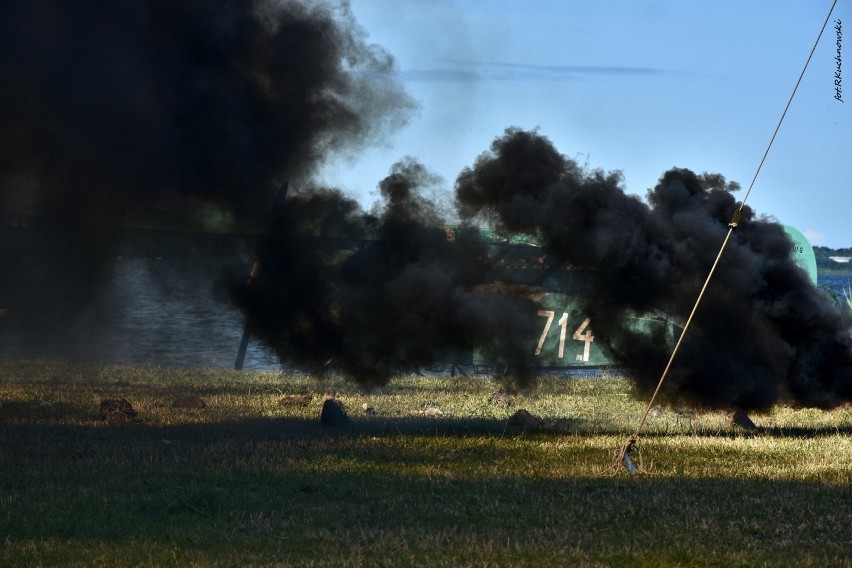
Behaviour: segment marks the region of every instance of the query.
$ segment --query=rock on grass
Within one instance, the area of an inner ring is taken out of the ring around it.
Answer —
[[[542,419],[531,414],[525,409],[520,409],[508,420],[508,425],[528,429],[532,429],[540,427],[543,423]]]
[[[279,400],[279,404],[283,406],[301,406],[308,405],[313,399],[313,394],[304,394],[302,395],[285,395]]]
[[[507,408],[513,405],[514,401],[510,393],[504,390],[501,390],[494,393],[491,397],[491,403],[496,406],[502,408]]]
[[[122,419],[126,420],[134,417],[139,414],[125,398],[119,399],[105,399],[100,402],[100,415],[101,419],[106,420]]]
[[[320,419],[321,426],[332,427],[337,427],[349,425],[349,419],[343,408],[343,404],[333,398],[329,398],[324,401],[321,412]]]
[[[194,395],[189,395],[176,399],[171,406],[176,409],[199,410],[204,410],[207,406],[201,397]]]
[[[747,414],[741,410],[737,410],[732,414],[730,418],[730,422],[732,425],[736,425],[748,430],[753,430],[757,429],[757,427]]]

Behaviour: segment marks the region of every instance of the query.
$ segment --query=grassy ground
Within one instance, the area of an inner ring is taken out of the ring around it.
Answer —
[[[488,379],[401,377],[384,388],[365,393],[346,382],[266,373],[196,370],[137,369],[7,361],[0,363],[0,566],[137,566],[277,565],[288,566],[852,566],[852,412],[779,409],[770,414],[751,416],[760,428],[751,432],[729,425],[725,413],[691,414],[665,407],[651,416],[640,442],[641,473],[634,477],[612,466],[613,455],[639,421],[645,402],[633,400],[627,380],[544,380],[535,391],[515,395],[508,409],[494,405],[491,397],[500,387]],[[352,421],[349,427],[322,427],[318,418],[326,395],[338,396]],[[139,413],[135,418],[102,420],[98,407],[104,398],[126,398]],[[507,422],[520,407],[545,420],[542,427],[524,430]],[[202,411],[174,409],[171,402],[184,395],[198,395],[209,405]]]

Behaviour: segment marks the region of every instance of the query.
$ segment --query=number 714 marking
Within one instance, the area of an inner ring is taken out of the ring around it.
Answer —
[[[589,361],[590,353],[590,346],[594,339],[592,331],[587,329],[590,323],[590,318],[587,317],[577,329],[573,332],[572,339],[584,342],[584,346],[583,353],[576,356],[576,360],[585,362]],[[547,320],[537,345],[534,355],[539,356],[542,350],[547,336],[555,317],[555,312],[551,310],[539,310],[537,314],[542,317],[546,317]],[[568,313],[563,313],[561,318],[557,321],[560,327],[560,336],[558,348],[558,358],[564,358],[564,351],[567,328],[568,317]]]

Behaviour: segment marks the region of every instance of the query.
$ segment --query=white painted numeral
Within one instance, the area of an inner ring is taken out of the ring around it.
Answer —
[[[545,340],[553,321],[555,315],[554,311],[548,310],[539,310],[537,315],[548,318],[540,338],[537,345],[534,355],[539,356],[543,347]]]
[[[588,361],[590,356],[590,347],[591,343],[594,339],[594,337],[591,330],[585,331],[590,323],[590,318],[587,317],[573,335],[573,340],[584,341],[584,347],[582,355],[578,354],[575,358],[579,361]]]
[[[562,359],[564,356],[564,350],[566,335],[567,328],[568,314],[564,312],[562,316],[558,322],[561,328],[560,335],[559,345],[558,350],[558,358]]]
[[[590,324],[590,318],[586,318],[573,334],[573,339],[584,342],[583,353],[576,356],[576,360],[585,362],[590,360],[590,345],[594,340],[594,336],[591,330],[586,330]],[[546,317],[547,319],[536,347],[534,354],[536,357],[540,355],[552,324],[555,317],[555,312],[551,310],[538,310],[537,315],[541,317]],[[564,312],[558,321],[560,328],[560,334],[558,348],[558,358],[563,360],[568,321],[568,314]]]

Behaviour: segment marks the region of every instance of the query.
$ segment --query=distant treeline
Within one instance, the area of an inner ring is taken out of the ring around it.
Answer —
[[[819,246],[813,246],[816,258],[817,266],[819,272],[847,273],[852,274],[852,262],[848,262],[844,263],[835,261],[830,257],[847,257],[852,258],[852,247],[835,249]]]

